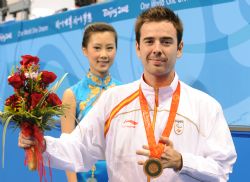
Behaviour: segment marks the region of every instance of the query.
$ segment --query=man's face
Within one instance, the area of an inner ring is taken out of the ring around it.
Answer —
[[[149,78],[158,77],[163,77],[161,78],[167,77],[174,72],[174,68],[177,58],[181,57],[183,45],[182,41],[178,47],[177,43],[177,32],[172,23],[165,21],[161,21],[159,22],[148,22],[143,24],[141,28],[140,44],[136,43],[136,49],[138,57],[142,60],[142,64],[144,65],[144,76]]]

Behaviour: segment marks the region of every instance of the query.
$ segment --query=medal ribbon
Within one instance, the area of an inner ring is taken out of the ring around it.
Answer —
[[[141,87],[139,87],[139,97],[142,114],[146,133],[149,147],[150,153],[150,157],[155,158],[160,158],[164,150],[164,144],[159,142],[157,144],[154,136],[154,132],[150,117],[148,104],[146,99],[142,91]],[[166,126],[163,132],[162,136],[167,137],[169,137],[170,133],[171,132],[177,111],[179,103],[180,93],[180,83],[178,80],[178,84],[176,89],[173,94],[171,104],[170,111]]]

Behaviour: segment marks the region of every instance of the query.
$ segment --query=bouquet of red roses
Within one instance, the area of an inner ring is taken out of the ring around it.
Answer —
[[[44,173],[44,167],[43,163],[42,152],[44,150],[43,135],[43,131],[51,129],[54,125],[56,121],[55,116],[59,116],[63,115],[65,107],[62,104],[61,100],[55,93],[62,81],[66,75],[49,90],[48,89],[49,84],[55,81],[57,77],[53,72],[45,71],[40,71],[39,62],[39,58],[34,56],[28,55],[23,55],[20,63],[20,67],[17,67],[16,72],[12,71],[11,75],[8,78],[8,82],[14,89],[14,94],[6,99],[3,112],[0,112],[0,116],[4,125],[3,135],[3,139],[5,139],[6,130],[10,122],[15,126],[20,128],[22,133],[26,136],[33,137],[36,141],[37,144],[33,147],[25,150],[25,163],[30,170],[38,170],[40,178],[40,181]],[[4,148],[4,141],[3,143],[3,150]],[[3,160],[4,162],[4,155]]]

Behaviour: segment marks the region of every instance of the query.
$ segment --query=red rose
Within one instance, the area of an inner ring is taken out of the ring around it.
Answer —
[[[53,72],[45,71],[40,71],[42,72],[41,79],[43,83],[48,84],[52,83],[57,77]]]
[[[41,99],[42,99],[43,95],[39,93],[32,93],[31,96],[31,109],[35,108]]]
[[[20,75],[20,76],[22,80],[25,80],[26,78],[24,73],[22,71]]]
[[[29,66],[29,65],[33,64],[37,65],[39,61],[39,58],[35,56],[27,55],[21,56],[22,57],[22,61],[21,59],[20,64],[24,66],[25,67]]]
[[[15,95],[12,95],[8,98],[6,99],[5,104],[7,106],[11,106],[11,108],[16,109],[18,112],[18,110],[20,107],[19,103],[20,105],[20,100],[21,100],[18,96],[14,94]]]
[[[9,84],[13,86],[15,89],[19,89],[20,88],[24,85],[24,81],[21,76],[17,73],[14,74],[14,75],[8,78],[8,80]]]
[[[58,106],[62,105],[62,101],[60,99],[57,95],[58,94],[52,93],[50,93],[47,98],[47,102],[53,106],[57,106],[60,105]]]

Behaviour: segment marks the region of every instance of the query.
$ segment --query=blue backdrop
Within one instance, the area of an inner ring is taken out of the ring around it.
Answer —
[[[21,55],[27,54],[36,55],[41,59],[41,68],[55,72],[60,79],[65,72],[70,73],[58,91],[59,96],[62,96],[64,89],[77,82],[88,70],[89,65],[81,50],[81,42],[83,29],[89,23],[99,21],[109,22],[115,27],[118,33],[118,50],[115,62],[111,69],[111,74],[123,83],[127,83],[139,78],[143,72],[140,60],[136,57],[134,37],[134,27],[135,17],[143,10],[156,5],[169,6],[177,12],[183,21],[184,25],[184,53],[182,58],[178,60],[176,69],[181,79],[190,85],[206,92],[216,98],[222,105],[229,125],[246,127],[250,126],[250,87],[249,83],[250,73],[250,10],[250,0],[172,0],[144,0],[138,1],[126,0],[94,5],[52,16],[29,21],[24,21],[0,26],[0,76],[1,80],[0,93],[0,109],[3,109],[4,100],[14,91],[7,83],[7,79],[13,65],[18,65]],[[0,181],[15,181],[22,178],[26,181],[39,181],[37,173],[29,172],[23,165],[24,152],[17,147],[18,129],[14,131],[8,128],[6,137],[5,160],[5,168],[0,170]],[[247,137],[239,141],[239,135],[235,135],[236,147],[245,147],[243,151],[237,150],[240,157],[246,155],[246,151],[250,151],[246,144]],[[240,177],[244,179],[250,175],[242,172],[238,161],[235,169],[238,173],[233,173],[230,181],[240,181]],[[66,181],[63,171],[53,170],[53,181]],[[46,134],[59,136],[60,130],[54,130]],[[0,134],[3,129],[0,125]]]

